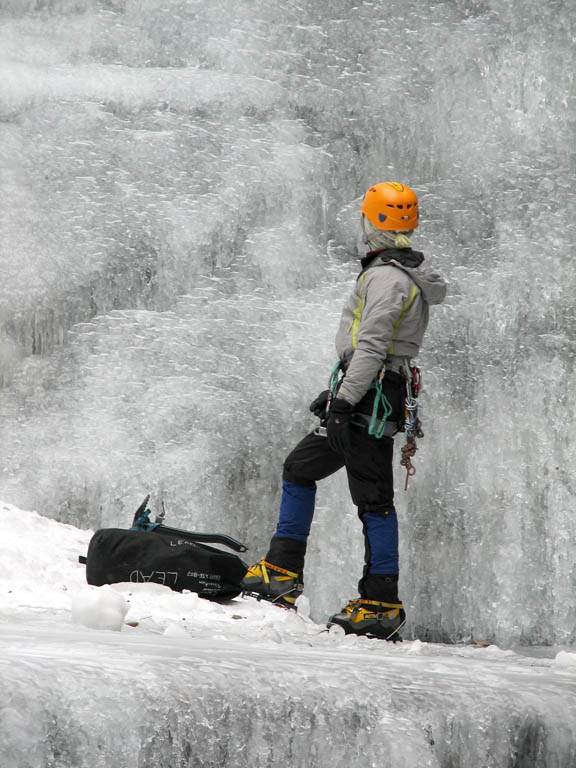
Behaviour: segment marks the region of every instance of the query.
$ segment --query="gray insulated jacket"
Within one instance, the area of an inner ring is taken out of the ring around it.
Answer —
[[[447,287],[445,280],[438,272],[423,265],[423,255],[409,249],[387,249],[372,259],[358,278],[353,292],[343,310],[336,338],[336,347],[339,358],[348,364],[345,377],[338,395],[354,405],[363,397],[382,368],[398,371],[405,360],[413,358],[418,354],[428,323],[429,305],[440,304],[445,298]]]

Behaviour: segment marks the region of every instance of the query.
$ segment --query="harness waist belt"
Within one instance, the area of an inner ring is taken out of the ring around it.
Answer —
[[[354,413],[351,421],[352,425],[363,427],[369,426],[371,421],[371,415],[360,413]],[[386,422],[385,428],[382,436],[391,437],[399,431],[399,427],[397,422],[387,421]],[[374,428],[379,430],[382,423],[382,419],[377,419]]]

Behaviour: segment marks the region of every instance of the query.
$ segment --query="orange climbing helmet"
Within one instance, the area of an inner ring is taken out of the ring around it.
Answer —
[[[362,202],[361,211],[376,229],[390,231],[404,231],[413,230],[418,227],[418,197],[412,189],[398,182],[382,182],[374,185],[367,191]]]

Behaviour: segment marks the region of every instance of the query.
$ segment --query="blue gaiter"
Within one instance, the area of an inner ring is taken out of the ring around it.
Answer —
[[[368,574],[397,574],[399,570],[398,537],[398,522],[396,512],[392,507],[386,516],[372,513],[366,513],[362,516],[365,532],[369,547],[370,558]]]
[[[284,480],[279,518],[275,536],[284,537],[306,542],[309,534],[315,507],[316,484],[309,486],[299,486]]]

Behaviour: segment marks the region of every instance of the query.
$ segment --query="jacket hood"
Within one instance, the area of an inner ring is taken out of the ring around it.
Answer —
[[[424,264],[424,255],[420,252],[409,249],[386,249],[382,251],[369,252],[362,261],[363,271],[369,268],[384,266],[393,266],[406,272],[421,290],[424,297],[428,304],[433,305],[442,303],[446,295],[447,289],[446,281],[440,273]]]

